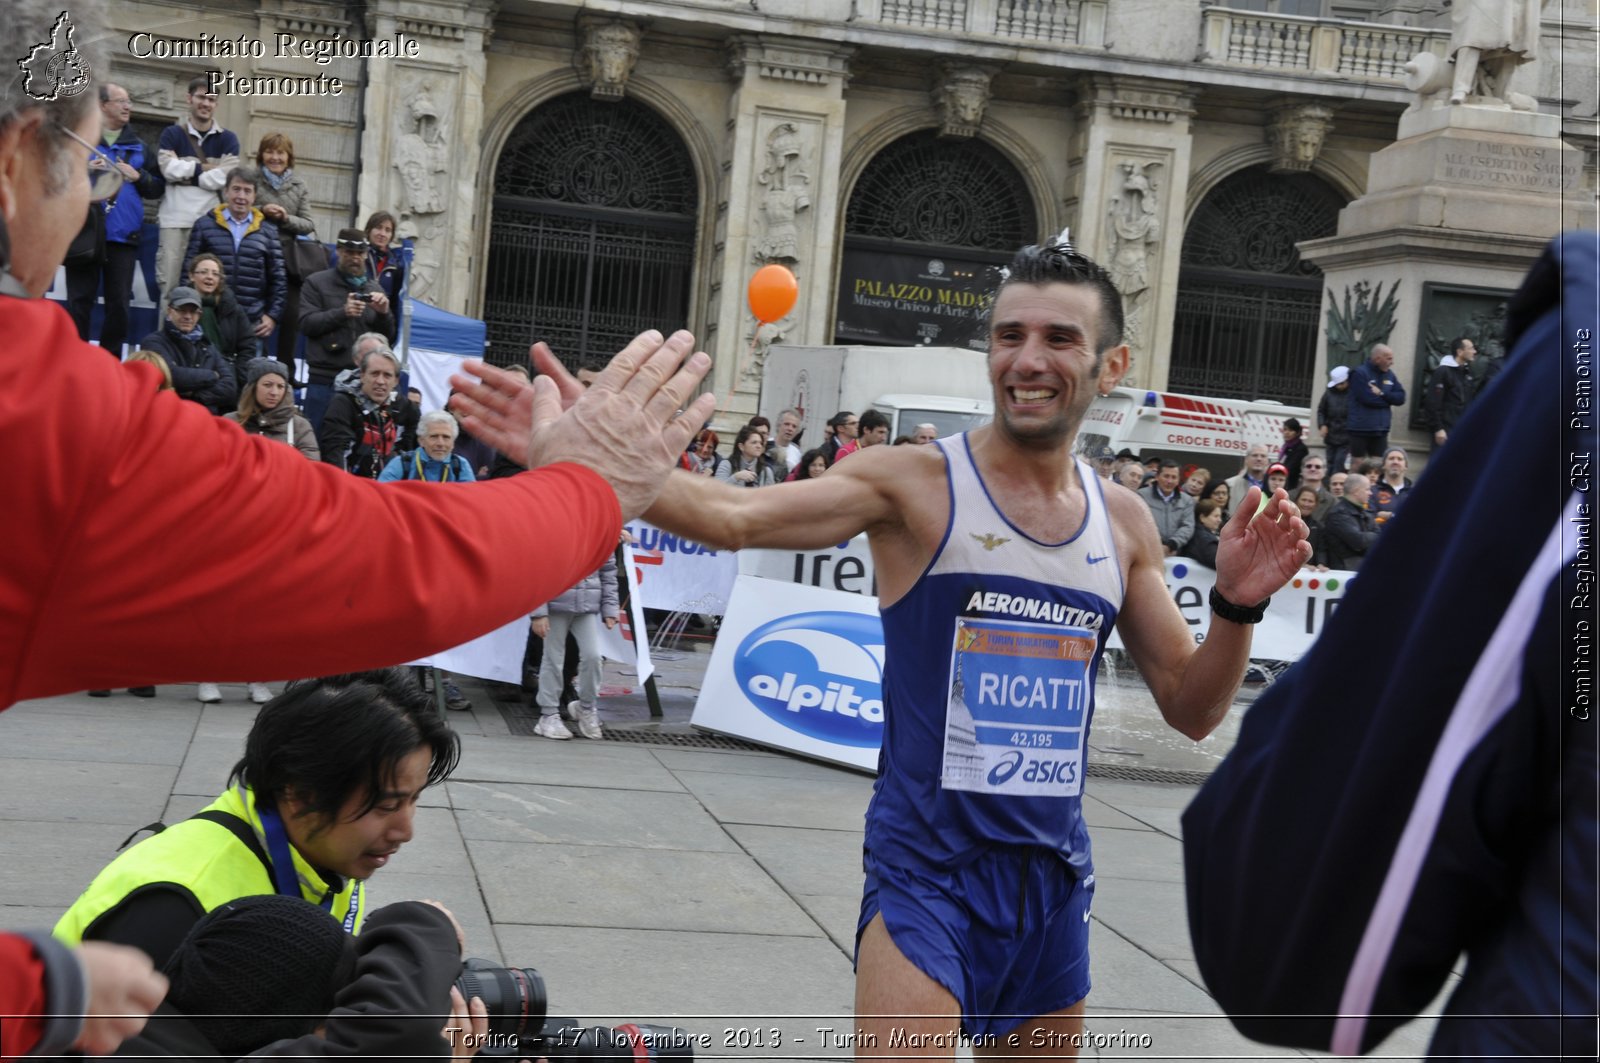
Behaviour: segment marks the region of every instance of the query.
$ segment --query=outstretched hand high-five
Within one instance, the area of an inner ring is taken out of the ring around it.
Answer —
[[[1216,558],[1216,589],[1225,599],[1241,606],[1252,606],[1273,594],[1289,581],[1311,556],[1312,548],[1308,540],[1308,528],[1283,489],[1278,489],[1262,509],[1260,488],[1252,486],[1241,501],[1237,510],[1221,531]]]
[[[475,361],[450,380],[457,393],[450,401],[475,437],[532,468],[557,462],[572,462],[586,466],[604,477],[617,493],[625,521],[648,509],[693,435],[715,410],[715,396],[708,393],[687,401],[712,365],[708,354],[692,352],[693,335],[681,330],[666,339],[653,330],[640,334],[615,357],[587,391],[565,372],[544,344],[536,344],[530,353],[542,374],[531,385],[518,376]]]

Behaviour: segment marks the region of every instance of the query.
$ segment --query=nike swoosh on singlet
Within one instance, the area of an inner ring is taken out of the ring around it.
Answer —
[[[1091,555],[1087,555],[1086,559],[1088,564],[1096,564],[1107,559],[1110,555],[1103,555],[1097,556]]]

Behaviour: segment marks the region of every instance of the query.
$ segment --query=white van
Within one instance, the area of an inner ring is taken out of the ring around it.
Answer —
[[[1196,464],[1210,470],[1214,478],[1230,478],[1240,471],[1246,451],[1254,444],[1266,444],[1274,455],[1283,444],[1282,423],[1291,416],[1299,420],[1306,443],[1312,443],[1310,410],[1270,401],[1211,398],[1117,386],[1109,396],[1097,397],[1086,413],[1075,448],[1081,456],[1091,455],[1104,445],[1116,452],[1128,449],[1145,461],[1152,457],[1172,458],[1182,465]]]

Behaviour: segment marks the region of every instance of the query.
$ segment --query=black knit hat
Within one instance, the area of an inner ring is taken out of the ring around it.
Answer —
[[[314,1030],[333,1008],[335,994],[352,979],[355,962],[354,939],[326,912],[301,898],[265,895],[241,898],[218,907],[197,922],[163,969],[170,981],[167,1002],[189,1017],[220,1054],[232,1059],[284,1038],[302,1037]]]

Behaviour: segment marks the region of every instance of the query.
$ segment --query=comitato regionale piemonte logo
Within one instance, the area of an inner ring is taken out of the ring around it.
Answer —
[[[89,85],[93,75],[88,61],[76,47],[74,40],[75,31],[68,12],[63,11],[53,24],[49,39],[35,44],[17,63],[23,74],[23,89],[28,96],[43,103],[80,95]]]

